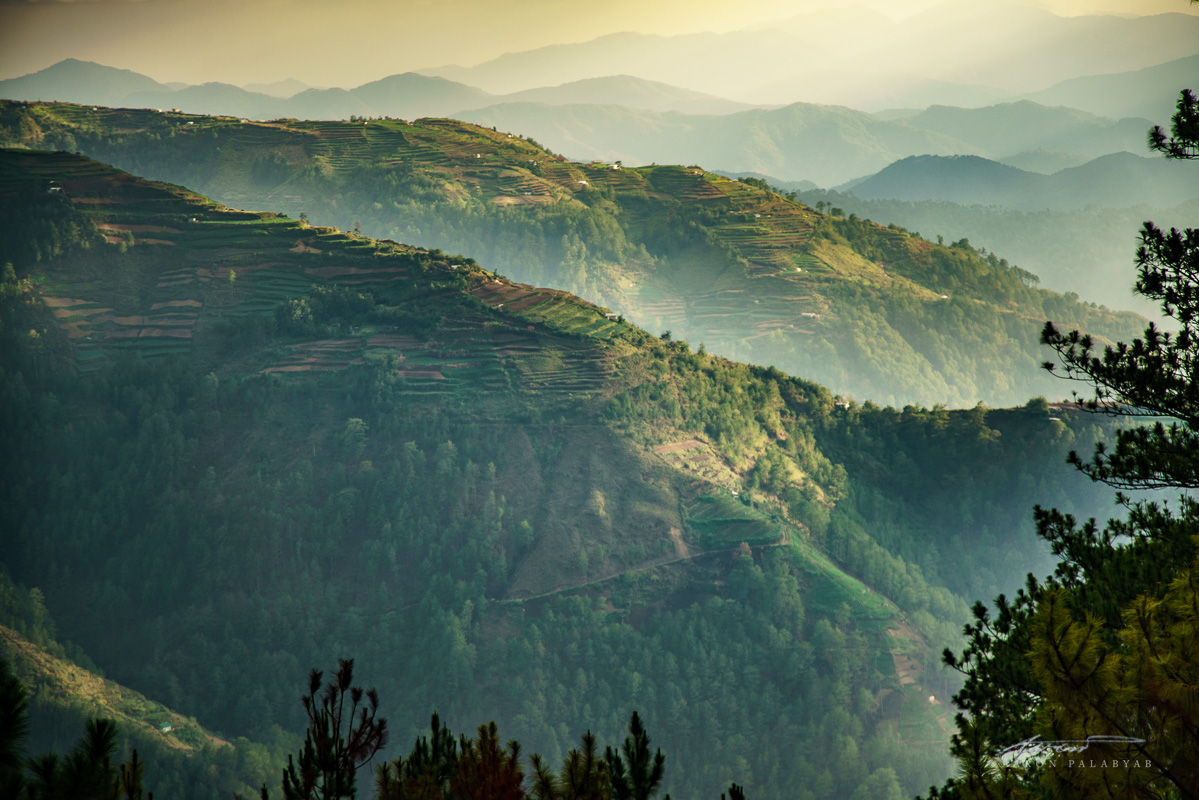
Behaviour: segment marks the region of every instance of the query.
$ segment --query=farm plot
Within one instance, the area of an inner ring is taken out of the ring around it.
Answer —
[[[743,542],[751,546],[779,543],[784,538],[780,527],[765,514],[742,503],[726,492],[699,496],[686,507],[686,521],[689,528],[694,531],[703,550],[716,550],[733,548]]]
[[[894,625],[894,621],[899,614],[898,608],[861,581],[845,572],[832,563],[827,556],[803,536],[794,536],[791,543],[804,554],[798,561],[802,566],[806,580],[811,588],[809,606],[822,614],[834,615],[844,606],[850,610],[850,615],[858,624],[881,635]]]
[[[551,394],[588,394],[602,390],[611,371],[609,366],[589,350],[550,346],[539,352],[513,358],[513,363],[519,375],[521,391],[525,393]]]
[[[690,439],[664,443],[653,448],[654,452],[670,465],[709,483],[724,487],[736,484],[739,480],[738,476],[734,473],[710,445],[695,439]]]
[[[464,388],[473,392],[492,389],[506,389],[510,383],[505,364],[506,351],[511,345],[506,340],[493,338],[487,329],[480,330],[476,323],[464,320],[446,320],[433,338],[426,341],[402,334],[378,333],[369,336],[364,358],[370,360],[388,359],[392,366],[392,374],[403,381],[403,392],[415,394],[447,394]]]
[[[343,122],[330,121],[303,123],[303,128],[315,134],[319,143],[315,149],[317,154],[324,157],[335,170],[351,169],[370,160],[372,153],[371,143],[364,131],[365,125],[361,124],[354,125]]]
[[[290,354],[261,371],[267,373],[343,370],[353,364],[363,364],[363,349],[361,339],[330,339],[313,341],[292,346]]]
[[[664,166],[637,170],[645,176],[652,188],[656,191],[671,197],[677,197],[695,202],[706,203],[715,202],[727,207],[728,197],[712,185],[706,178],[702,170],[695,167]]]
[[[493,308],[527,321],[541,323],[561,332],[593,338],[604,338],[617,329],[619,323],[614,320],[609,320],[601,309],[583,302],[564,292],[493,280],[484,282],[472,288],[471,293]]]
[[[84,371],[97,368],[108,360],[108,352],[135,349],[143,356],[150,357],[188,354],[191,350],[191,340],[199,312],[198,307],[161,304],[155,304],[147,314],[122,315],[97,300],[82,299],[76,295],[91,293],[85,284],[66,284],[46,288],[57,293],[77,296],[44,295],[43,299],[70,340],[74,343],[77,363]]]

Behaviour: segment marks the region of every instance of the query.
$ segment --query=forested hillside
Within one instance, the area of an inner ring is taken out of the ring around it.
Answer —
[[[227,118],[44,104],[0,104],[0,140],[15,145],[78,150],[147,176],[188,185],[229,204],[270,209],[413,244],[467,254],[517,280],[563,288],[608,307],[656,334],[664,332],[727,357],[769,365],[821,382],[836,392],[887,404],[1016,405],[1035,395],[1061,393],[1058,385],[1039,371],[1038,332],[1046,318],[1114,340],[1135,335],[1143,320],[1037,288],[1035,276],[963,241],[935,245],[894,226],[883,228],[829,206],[816,210],[771,192],[762,182],[729,180],[696,167],[574,164],[516,136],[448,120],[254,123]]]
[[[1088,448],[1099,432],[1095,418],[1038,401],[1010,411],[893,409],[839,402],[825,389],[772,368],[749,367],[645,332],[570,294],[518,284],[463,258],[320,227],[272,213],[235,212],[181,188],[149,182],[68,153],[0,153],[0,303],[0,446],[6,454],[0,489],[3,566],[26,591],[36,588],[65,639],[114,680],[202,724],[224,740],[279,741],[275,725],[296,734],[305,722],[296,694],[310,668],[352,656],[363,684],[377,686],[401,751],[436,709],[458,731],[489,719],[555,764],[586,729],[614,742],[636,708],[670,760],[664,786],[673,796],[714,797],[733,780],[758,798],[900,796],[946,776],[951,684],[934,655],[956,641],[971,598],[1011,587],[1040,557],[1024,518],[1034,501],[1092,514],[1097,496],[1085,481],[1060,469],[1066,450]],[[826,223],[853,236],[856,222]]]
[[[118,746],[123,754],[137,748],[141,761],[149,764],[151,783],[160,797],[227,798],[236,793],[248,796],[264,782],[276,782],[279,762],[297,745],[297,738],[274,726],[267,734],[270,747],[241,738],[228,742],[204,729],[197,721],[101,676],[96,665],[77,646],[57,641],[55,621],[46,608],[43,592],[16,585],[0,566],[0,723],[6,726],[14,724],[3,683],[8,668],[28,691],[28,706],[34,723],[29,736],[22,744],[26,755],[37,759],[54,752],[67,762],[89,719],[100,718],[114,721],[119,729]],[[19,796],[7,780],[11,763],[0,768],[0,794],[12,799]],[[5,731],[5,745],[13,731]]]

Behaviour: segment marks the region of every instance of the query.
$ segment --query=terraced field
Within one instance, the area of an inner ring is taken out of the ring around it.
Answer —
[[[1140,335],[1144,322],[1130,314],[1089,307],[1041,290],[989,254],[966,247],[934,245],[904,231],[822,213],[769,191],[760,182],[731,180],[695,166],[572,163],[514,134],[445,119],[302,122],[294,120],[255,122],[225,117],[0,101],[0,141],[85,150],[133,169],[200,188],[231,204],[308,214],[381,235],[481,257],[518,280],[554,284],[591,297],[651,331],[705,344],[712,352],[805,375],[839,392],[892,403],[1009,404],[1061,390],[1038,370],[1037,332],[1052,308],[1056,321],[1116,342]],[[110,242],[166,249],[197,233],[175,224],[178,234],[134,229],[104,231]],[[369,255],[374,244],[333,231],[305,239],[302,247]],[[602,324],[562,316],[556,321],[585,334],[607,335]],[[144,206],[132,185],[124,198],[111,192],[106,203]],[[80,184],[72,198],[78,205],[99,202]],[[937,304],[961,298],[972,304],[951,314]],[[155,225],[151,210],[142,219],[125,218],[130,225]],[[535,301],[513,297],[517,311],[528,311]],[[240,264],[243,269],[265,259],[262,252]],[[239,271],[229,255],[218,267]]]
[[[667,282],[645,274],[638,288],[627,292],[622,308],[635,320],[655,328],[680,330],[693,336],[696,331],[746,342],[772,331],[807,333],[812,320],[801,315],[827,311],[804,302],[810,295],[803,284],[828,267],[803,248],[813,229],[814,212],[758,188],[706,172],[697,167],[662,166],[623,169],[606,164],[576,164],[552,157],[519,137],[450,120],[343,122],[303,122],[292,120],[261,123],[214,117],[194,117],[144,110],[138,113],[55,105],[55,114],[79,126],[142,126],[148,130],[170,130],[189,135],[208,128],[224,131],[235,147],[247,151],[269,147],[278,152],[298,151],[341,173],[368,164],[413,165],[445,175],[481,200],[500,205],[540,205],[599,186],[622,194],[649,193],[662,201],[703,212],[719,210],[722,222],[713,228],[718,240],[746,260],[748,273],[724,275],[715,284],[701,272],[690,275],[694,291],[682,291],[677,277]],[[602,333],[605,326],[580,319],[558,319],[574,332]],[[561,318],[549,300],[536,312],[528,301],[515,307],[536,321],[548,314]],[[266,297],[286,292],[285,283],[262,287],[263,309]]]
[[[86,258],[96,263],[90,269],[48,270],[39,288],[42,300],[69,343],[81,372],[94,370],[131,350],[146,359],[170,356],[198,357],[210,337],[257,320],[269,326],[283,303],[335,286],[440,312],[439,322],[423,336],[410,335],[382,322],[293,342],[259,369],[265,373],[335,371],[370,362],[385,364],[403,382],[403,393],[437,395],[499,390],[577,399],[602,391],[623,352],[618,338],[643,335],[596,307],[565,293],[497,280],[467,261],[439,258],[410,247],[301,223],[282,216],[231,211],[179,189],[140,180],[74,155],[5,151],[0,154],[0,198],[61,186],[59,212],[75,216],[77,226],[95,225],[96,241]],[[129,276],[121,291],[113,291],[112,283],[90,279],[118,252]],[[468,296],[445,288],[454,285],[483,302],[479,308],[462,305]]]
[[[785,538],[780,526],[765,514],[742,503],[732,495],[731,491],[700,496],[687,507],[687,524],[697,535],[702,550],[717,550],[735,547],[743,542],[751,547],[778,543]]]

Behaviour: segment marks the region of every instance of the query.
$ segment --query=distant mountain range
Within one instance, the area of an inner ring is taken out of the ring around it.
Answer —
[[[852,10],[803,15],[759,29],[667,36],[627,33],[612,34],[576,44],[560,44],[502,56],[470,67],[448,65],[422,71],[504,94],[542,85],[547,74],[569,81],[610,75],[618,63],[622,72],[691,89],[758,103],[837,103],[867,110],[944,104],[982,106],[1085,76],[1142,69],[1197,54],[1199,17],[1177,13],[1131,18],[1096,16],[1060,17],[1043,10],[961,0],[951,0],[896,23],[868,11]]]
[[[613,75],[519,92],[510,96],[498,95],[448,79],[409,72],[390,76],[353,88],[312,88],[293,80],[242,87],[215,82],[198,85],[166,85],[138,73],[69,58],[34,74],[0,81],[0,97],[19,100],[51,100],[108,106],[178,108],[189,113],[219,114],[257,119],[297,118],[306,119],[343,119],[353,116],[413,118],[447,116],[469,109],[505,102],[535,102],[557,104],[602,102],[651,111],[674,111],[698,114],[726,114],[755,107],[747,104],[628,75]]]
[[[0,82],[0,96],[29,100],[44,98],[99,105],[162,108],[256,119],[312,119],[452,117],[536,138],[548,147],[576,159],[652,163],[705,163],[727,172],[767,174],[784,181],[809,181],[828,188],[871,175],[909,156],[973,155],[1033,172],[1052,173],[1119,151],[1142,152],[1150,118],[1111,119],[1064,107],[1049,107],[1026,100],[973,109],[945,106],[872,115],[845,107],[799,103],[777,108],[755,108],[734,101],[628,75],[592,78],[500,96],[445,78],[409,73],[391,76],[352,89],[306,88],[285,99],[227,84],[209,83],[172,89],[138,73],[70,59],[31,75]],[[1127,79],[1143,84],[1159,73],[1152,72]]]
[[[986,151],[956,139],[899,122],[889,122],[850,108],[799,103],[773,110],[756,109],[722,116],[703,116],[637,110],[615,106],[508,103],[460,113],[463,120],[533,136],[548,147],[580,160],[621,160],[633,164],[659,163],[712,164],[723,170],[766,173],[793,180],[810,180],[825,187],[876,171],[905,155],[917,153],[956,154],[982,154]]]
[[[1090,206],[1125,208],[1147,205],[1171,207],[1199,197],[1199,164],[1171,161],[1121,152],[1100,157],[1084,164],[1047,175],[1027,171],[976,156],[915,156],[898,161],[869,178],[840,187],[864,199],[889,199],[913,201],[941,200],[966,205],[973,204],[994,205],[1024,211],[1081,209]]]
[[[1037,151],[1057,153],[1054,169],[1074,165],[1118,151],[1143,151],[1146,132],[1153,123],[1147,119],[1112,120],[1065,108],[1050,108],[1026,101],[978,109],[939,107],[890,119],[838,106],[795,104],[780,109],[755,109],[716,117],[645,111],[610,106],[503,103],[457,114],[460,119],[533,136],[548,147],[578,159],[622,160],[629,163],[706,163],[737,173],[765,173],[787,181],[809,180],[827,187],[872,174],[895,161],[911,155],[975,155],[997,160]]]
[[[997,158],[1038,150],[1071,153],[1092,158],[1123,150],[1143,150],[1147,130],[1152,124],[1149,119],[1125,118],[1117,121],[1066,107],[1051,107],[1025,100],[976,109],[934,106],[904,120],[909,125],[966,142]]]
[[[169,87],[139,73],[75,59],[67,59],[43,70],[16,78],[0,81],[0,96],[20,100],[35,100],[42,99],[100,105],[120,105],[124,99],[137,94],[152,92],[172,92]]]
[[[1114,118],[1136,116],[1164,119],[1173,111],[1180,88],[1199,86],[1199,55],[1193,55],[1141,70],[1094,75],[1069,79],[1042,91],[1026,95],[1027,99],[1047,105],[1063,105]]]

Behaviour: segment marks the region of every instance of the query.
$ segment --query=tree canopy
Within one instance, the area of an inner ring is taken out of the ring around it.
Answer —
[[[1037,527],[1060,560],[1054,574],[1041,582],[1031,576],[1013,600],[999,595],[994,616],[981,602],[975,606],[975,621],[965,629],[969,642],[960,657],[946,650],[945,661],[967,675],[956,702],[963,710],[953,744],[961,775],[931,797],[1192,798],[1199,794],[1199,504],[1184,494],[1174,505],[1135,499],[1120,492],[1116,497],[1127,509],[1127,518],[1110,520],[1102,529],[1092,520],[1081,525],[1068,514],[1037,508]],[[1138,424],[1118,431],[1111,449],[1099,444],[1089,461],[1072,452],[1070,461],[1090,477],[1124,491],[1149,488],[1186,490],[1199,486],[1199,386],[1196,381],[1199,364],[1199,230],[1162,230],[1148,221],[1142,228],[1137,291],[1161,303],[1162,312],[1178,322],[1177,333],[1164,332],[1151,324],[1142,338],[1098,349],[1092,337],[1046,324],[1041,340],[1056,352],[1060,363],[1046,362],[1046,369],[1090,386],[1090,394],[1075,398],[1090,411],[1129,417]],[[1179,101],[1169,138],[1159,127],[1150,132],[1150,146],[1168,158],[1199,158],[1195,95],[1185,90]]]

